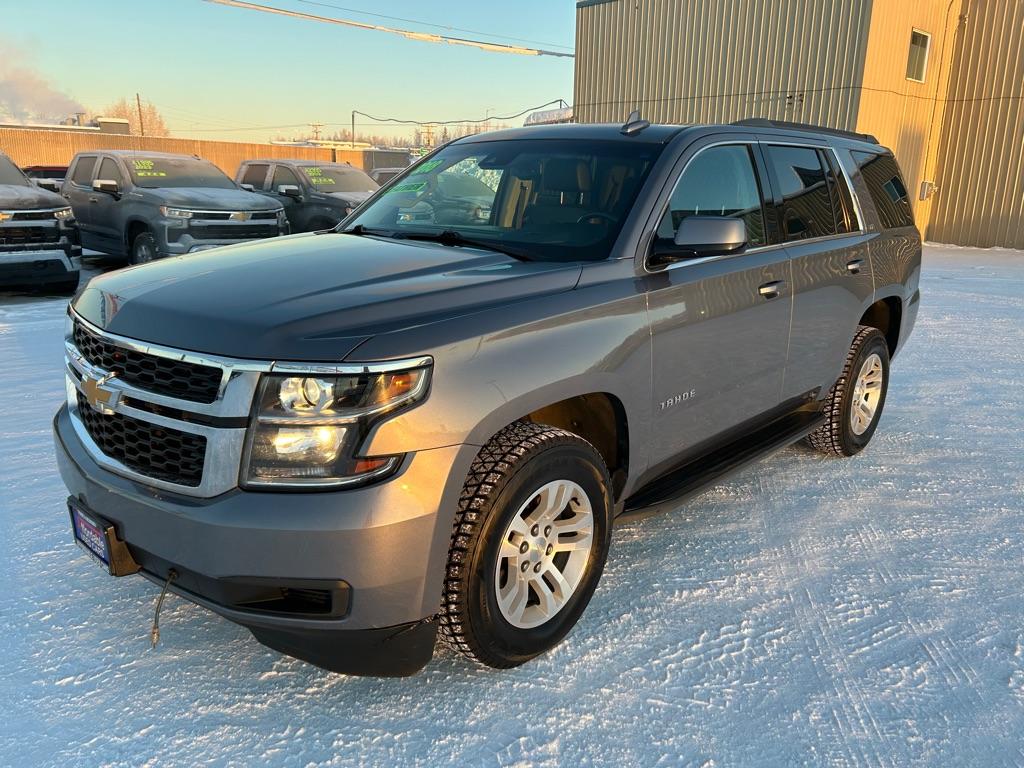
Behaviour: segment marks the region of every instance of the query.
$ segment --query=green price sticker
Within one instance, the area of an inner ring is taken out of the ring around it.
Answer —
[[[388,194],[397,193],[413,193],[422,191],[427,186],[426,182],[408,182],[406,183],[400,184],[388,190]]]
[[[409,175],[415,175],[429,172],[443,163],[443,160],[437,159],[423,163]]]

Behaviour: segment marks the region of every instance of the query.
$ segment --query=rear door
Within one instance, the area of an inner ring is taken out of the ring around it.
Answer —
[[[863,231],[861,214],[852,194],[847,176],[834,149],[828,143],[800,142],[766,138],[761,147],[771,178],[781,235],[791,260],[793,285],[793,315],[789,352],[783,387],[783,399],[820,394],[832,386],[840,372],[861,315],[874,293],[868,249],[869,236]]]
[[[787,251],[775,242],[764,206],[762,189],[768,188],[755,141],[737,136],[726,142],[704,139],[690,155],[676,183],[658,228],[657,236],[671,238],[682,220],[691,215],[743,218],[747,226],[748,248],[739,254],[699,258],[648,271],[646,282],[653,349],[653,414],[650,445],[651,469],[655,474],[695,453],[703,442],[724,440],[736,428],[748,426],[778,408],[787,352],[792,297]]]

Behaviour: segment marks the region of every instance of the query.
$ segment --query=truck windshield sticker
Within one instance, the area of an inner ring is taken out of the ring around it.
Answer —
[[[426,182],[408,182],[406,183],[400,184],[387,190],[387,194],[400,193],[412,193],[421,191],[427,186]]]
[[[336,183],[334,178],[323,173],[323,169],[318,167],[305,167],[303,169],[312,184],[333,185]]]
[[[153,160],[141,160],[137,159],[132,161],[136,177],[167,177],[167,172],[155,168],[155,164]]]
[[[409,175],[415,175],[428,172],[434,169],[443,163],[443,160],[439,159],[435,159],[424,163],[416,169]]]

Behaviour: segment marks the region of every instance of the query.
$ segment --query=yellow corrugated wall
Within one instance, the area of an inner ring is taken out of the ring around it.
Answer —
[[[967,0],[964,10],[968,16],[958,31],[938,155],[936,179],[940,187],[927,236],[936,241],[988,247],[1024,248],[1024,0]]]
[[[855,128],[872,0],[612,0],[577,4],[577,43],[574,110],[578,122],[620,122],[636,107],[647,120],[668,123],[727,122],[749,116],[817,123],[845,129]]]

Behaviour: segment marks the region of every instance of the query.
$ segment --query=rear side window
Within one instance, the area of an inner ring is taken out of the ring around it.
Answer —
[[[82,186],[90,186],[93,172],[96,162],[96,156],[81,156],[76,163],[71,179],[74,184]]]
[[[749,245],[755,247],[767,244],[761,194],[748,145],[726,145],[709,148],[697,154],[684,171],[671,195],[669,209],[658,228],[659,237],[671,239],[681,223],[688,216],[713,216],[743,219],[746,225]]]
[[[256,189],[265,189],[268,168],[269,164],[250,164],[245,170],[240,181],[243,184],[250,184]]]
[[[821,159],[825,169],[837,232],[843,234],[858,231],[860,227],[854,207],[852,195],[846,179],[839,166],[835,154],[831,151],[821,151]]]
[[[825,168],[823,167],[821,154],[816,148],[771,145],[766,148],[768,162],[774,173],[782,200],[780,208],[780,218],[784,240],[793,241],[828,236],[837,234],[837,224]]]
[[[913,213],[908,194],[895,158],[890,154],[878,154],[854,151],[850,153],[857,164],[883,227],[888,229],[913,226],[914,222]]]
[[[123,176],[115,161],[110,158],[104,158],[101,163],[97,177],[98,180],[109,180],[116,181],[122,187],[124,187],[124,181]]]

